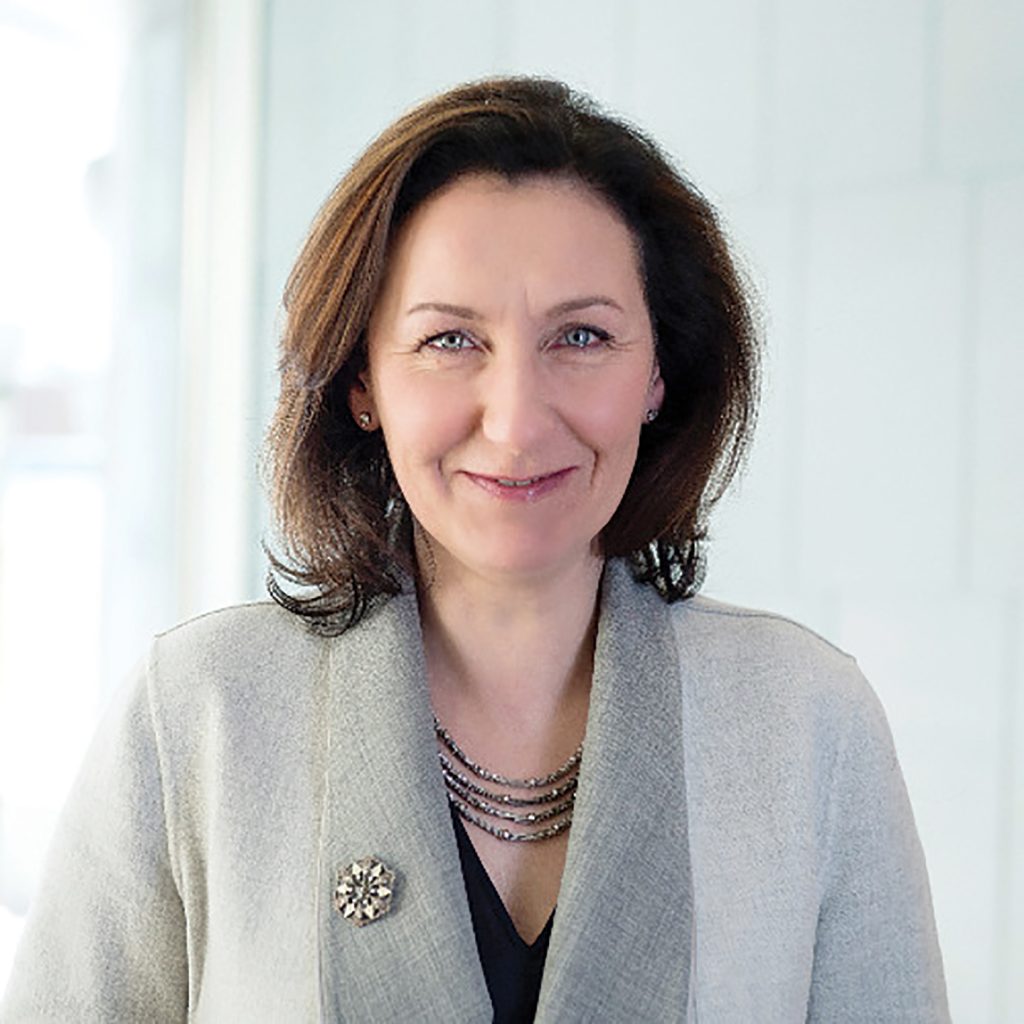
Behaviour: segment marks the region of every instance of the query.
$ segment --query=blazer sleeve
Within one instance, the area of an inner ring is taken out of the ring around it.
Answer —
[[[161,767],[149,692],[149,670],[145,670],[115,697],[93,741],[71,795],[61,815],[39,891],[32,905],[0,1014],[2,1024],[49,1021],[110,1022],[184,1022],[188,1012],[188,980],[185,917],[170,863]]]
[[[940,1024],[949,1020],[943,973],[924,858],[885,714],[873,692],[860,676],[859,694],[840,731],[833,761],[825,824],[824,886],[817,929],[808,1021],[892,1021]]]

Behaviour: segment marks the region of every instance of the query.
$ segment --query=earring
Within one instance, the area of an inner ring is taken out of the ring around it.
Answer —
[[[653,423],[656,419],[658,415],[658,409],[652,408],[647,410],[645,417],[647,424]]]
[[[357,421],[360,427],[367,431],[372,426],[372,417],[371,413],[367,411],[364,411],[358,414]]]

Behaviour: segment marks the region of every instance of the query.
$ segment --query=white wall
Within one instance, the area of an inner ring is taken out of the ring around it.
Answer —
[[[976,1022],[1024,1020],[1024,754],[1024,638],[1024,414],[1018,394],[1024,381],[1024,306],[1018,301],[1024,248],[1024,4],[991,0],[726,0],[718,3],[524,0],[504,5],[454,0],[359,5],[270,0],[267,17],[261,266],[263,337],[271,337],[282,282],[315,208],[363,144],[407,104],[457,81],[494,72],[535,72],[566,78],[651,130],[717,202],[764,299],[769,357],[763,422],[747,477],[716,520],[706,593],[785,611],[812,625],[857,655],[888,709],[928,856],[955,1020]],[[272,393],[269,349],[264,349],[264,413]]]

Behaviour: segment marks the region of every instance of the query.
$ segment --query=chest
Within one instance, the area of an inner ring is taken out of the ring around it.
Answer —
[[[465,827],[478,856],[519,934],[525,942],[532,943],[544,928],[556,905],[564,867],[568,838],[567,833],[538,843],[516,843],[499,840],[472,826],[464,826],[460,823],[458,827]]]

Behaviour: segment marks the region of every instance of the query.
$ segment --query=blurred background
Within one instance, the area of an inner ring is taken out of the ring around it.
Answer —
[[[324,4],[295,0],[0,0],[0,991],[57,811],[105,701],[157,631],[206,608],[262,595],[265,512],[255,463],[272,403],[281,288],[310,220],[331,186],[373,134],[412,102],[458,81],[500,71],[560,76],[651,131],[718,207],[764,306],[768,355],[763,421],[748,471],[715,520],[706,594],[789,613],[855,654],[888,708],[930,868],[954,1018],[963,1022],[1024,1022],[1024,180],[1024,5],[1018,0],[675,0],[524,0],[507,4],[446,0]]]

